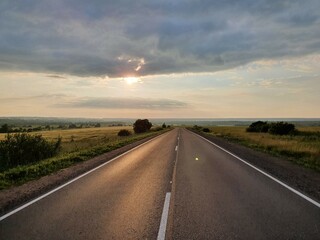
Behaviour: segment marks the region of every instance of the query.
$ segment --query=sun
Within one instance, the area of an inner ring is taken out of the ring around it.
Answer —
[[[124,79],[127,84],[130,85],[134,84],[139,82],[140,79],[137,77],[125,77]]]

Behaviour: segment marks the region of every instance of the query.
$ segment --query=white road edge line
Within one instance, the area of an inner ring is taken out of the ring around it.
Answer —
[[[176,146],[175,149],[176,152],[178,150],[178,146]]]
[[[170,201],[171,196],[171,192],[167,192],[166,195],[163,210],[160,225],[158,234],[157,239],[158,240],[164,240],[165,238],[167,223],[169,211]]]
[[[278,183],[289,190],[303,198],[313,204],[319,208],[320,208],[320,203],[312,199],[300,192],[296,190],[279,180],[265,172],[256,167],[239,157],[225,149],[216,144],[201,136],[197,134],[192,132],[194,134],[198,136],[211,144],[224,151],[230,155],[234,157],[259,172],[271,179]]]
[[[160,137],[161,136],[163,136],[163,134],[160,135],[149,140],[131,149],[100,165],[77,177],[54,189],[27,203],[15,209],[0,217],[0,221],[1,221],[14,214],[31,205],[42,199],[59,190],[74,182],[87,175],[106,165],[127,154],[135,150],[152,141]]]

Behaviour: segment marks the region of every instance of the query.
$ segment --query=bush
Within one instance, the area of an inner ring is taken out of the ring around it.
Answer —
[[[125,136],[130,136],[131,134],[131,132],[130,131],[125,129],[121,129],[118,133],[118,136],[122,136],[120,137]]]
[[[133,125],[133,128],[135,133],[143,133],[149,131],[152,126],[152,122],[151,124],[148,119],[138,119],[138,121],[137,119]]]
[[[201,131],[208,133],[210,132],[210,129],[208,128],[203,128],[203,130]]]
[[[156,131],[160,131],[164,129],[161,127],[157,127],[153,130]]]
[[[266,122],[260,121],[256,121],[258,122],[254,122],[245,130],[248,132],[268,132],[270,125]]]
[[[193,128],[194,130],[199,131],[201,130],[201,127],[197,125],[194,125]]]
[[[295,127],[294,124],[289,123],[285,122],[276,122],[271,124],[269,129],[269,133],[277,135],[285,135],[293,133],[295,131]]]
[[[30,135],[26,133],[18,133],[13,135],[8,134],[4,140],[0,141],[0,170],[3,170],[20,165],[25,165],[30,163],[39,161],[43,159],[51,157],[58,153],[61,147],[61,137],[58,138],[57,142],[49,142],[40,135]]]

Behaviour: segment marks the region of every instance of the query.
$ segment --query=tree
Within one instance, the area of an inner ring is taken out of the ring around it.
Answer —
[[[141,133],[149,131],[152,126],[152,122],[151,124],[148,119],[138,119],[138,121],[137,119],[133,125],[133,128],[135,133]]]
[[[280,135],[285,135],[289,134],[294,133],[295,129],[295,125],[290,123],[284,122],[275,122],[277,123],[272,123],[270,127],[269,131],[271,134]]]
[[[12,130],[11,129],[8,124],[3,124],[0,129],[0,132],[3,133],[8,133]]]
[[[270,125],[266,122],[260,121],[256,121],[258,122],[254,122],[245,130],[248,132],[268,132]]]
[[[165,128],[167,127],[165,123],[163,123],[162,126],[162,128],[166,129]]]

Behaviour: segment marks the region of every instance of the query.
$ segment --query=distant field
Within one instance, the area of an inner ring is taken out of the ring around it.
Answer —
[[[320,127],[297,127],[300,133],[296,135],[285,135],[287,136],[272,135],[268,133],[250,133],[246,132],[246,127],[240,126],[242,127],[208,127],[212,131],[211,134],[222,137],[249,147],[264,151],[279,156],[283,156],[288,158],[292,161],[310,168],[320,171]]]
[[[62,149],[61,153],[67,153],[80,150],[97,146],[104,144],[113,142],[121,138],[116,135],[120,129],[127,129],[133,132],[132,127],[126,126],[119,126],[115,127],[111,127],[91,128],[87,128],[64,130],[61,129],[57,130],[45,131],[33,132],[29,134],[36,135],[41,135],[45,138],[49,140],[56,140],[59,136],[62,137]],[[0,134],[0,140],[3,140],[5,138],[6,134]]]

